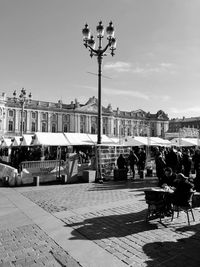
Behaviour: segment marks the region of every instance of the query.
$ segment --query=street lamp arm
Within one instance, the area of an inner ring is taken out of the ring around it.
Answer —
[[[109,47],[111,46],[110,41],[105,47],[102,51],[101,49],[101,54],[104,54],[108,48]]]
[[[86,44],[86,49],[88,47],[93,53],[98,54],[98,50],[93,49],[90,45]]]

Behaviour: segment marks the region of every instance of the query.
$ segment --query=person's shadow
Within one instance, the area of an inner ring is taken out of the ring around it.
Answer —
[[[195,267],[200,266],[200,224],[182,227],[175,230],[174,236],[178,232],[183,235],[183,238],[180,238],[175,241],[155,242],[144,245],[143,248],[144,251],[149,258],[146,262],[147,266],[153,266],[151,267],[162,266],[168,266],[185,267],[183,266],[191,267]],[[193,236],[190,232],[194,232]],[[187,238],[187,231],[189,236]]]
[[[89,219],[81,220],[81,218],[75,222],[65,221],[67,227],[71,227],[75,229],[72,232],[73,237],[70,239],[84,239],[86,238],[92,240],[98,240],[113,237],[123,237],[141,232],[153,230],[158,228],[157,224],[152,224],[146,223],[145,219],[146,215],[146,209],[142,211],[117,215],[101,216],[94,217]]]

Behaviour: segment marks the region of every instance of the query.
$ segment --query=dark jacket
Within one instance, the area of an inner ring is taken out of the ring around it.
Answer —
[[[121,155],[120,155],[117,160],[117,163],[118,169],[124,169],[126,166],[126,162],[125,158]]]

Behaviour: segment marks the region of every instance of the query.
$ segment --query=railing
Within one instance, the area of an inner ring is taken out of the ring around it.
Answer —
[[[56,169],[62,166],[64,166],[64,161],[62,160],[47,160],[43,161],[27,161],[21,162],[21,168],[22,170],[25,169],[31,173],[33,174],[42,173],[49,173],[54,169]]]

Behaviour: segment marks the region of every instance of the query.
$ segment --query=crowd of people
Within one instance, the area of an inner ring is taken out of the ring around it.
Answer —
[[[154,147],[153,154],[155,161],[156,171],[156,175],[158,178],[158,185],[161,186],[166,183],[167,179],[167,185],[173,186],[173,181],[177,178],[177,174],[181,174],[185,177],[193,184],[196,191],[200,191],[200,148],[184,148],[164,147]],[[125,158],[121,153],[117,160],[117,165],[118,169],[127,169],[127,172],[130,171],[132,180],[135,178],[136,170],[137,169],[139,175],[143,175],[145,169],[147,156],[144,148],[140,148],[138,149],[130,150],[130,154]],[[167,174],[170,173],[170,175]]]
[[[172,148],[165,148],[161,150],[157,150],[155,159],[156,167],[156,173],[159,181],[159,185],[161,185],[165,182],[162,181],[166,179],[166,170],[171,170],[172,174],[174,177],[178,174],[183,174],[185,178],[186,177],[187,177],[189,181],[193,183],[196,190],[200,192],[200,149],[186,148],[182,148],[176,149]],[[195,175],[191,176],[192,172]]]
[[[130,150],[130,153],[126,159],[121,153],[119,156],[117,160],[117,165],[118,169],[126,169],[128,173],[128,169],[132,173],[132,177],[130,178],[134,179],[135,177],[136,169],[137,167],[138,172],[140,175],[140,177],[143,177],[146,163],[146,153],[144,149],[145,148],[140,148],[138,151]]]

